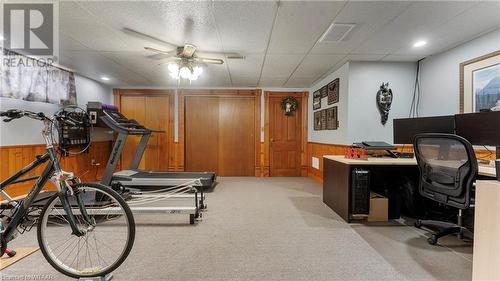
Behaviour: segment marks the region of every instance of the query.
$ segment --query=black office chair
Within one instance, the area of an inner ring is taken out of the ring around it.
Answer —
[[[437,243],[439,238],[451,234],[458,234],[459,238],[463,238],[464,232],[470,235],[470,231],[463,227],[462,214],[462,210],[473,207],[474,199],[474,182],[478,172],[478,165],[472,145],[465,139],[459,136],[450,134],[444,134],[430,133],[416,135],[414,139],[414,144],[415,156],[417,160],[420,171],[419,193],[423,196],[439,203],[459,209],[457,224],[453,224],[437,232],[434,232],[428,240],[429,244],[433,245]],[[423,226],[442,226],[441,222],[426,220],[417,220],[415,226],[419,228]]]

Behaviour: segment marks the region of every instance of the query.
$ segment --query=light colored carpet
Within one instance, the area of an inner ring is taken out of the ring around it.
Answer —
[[[428,245],[422,232],[398,222],[379,224],[346,224],[322,202],[320,185],[308,178],[219,178],[220,183],[213,192],[207,194],[208,209],[205,213],[202,221],[195,225],[186,224],[188,217],[136,216],[138,222],[136,240],[133,251],[127,260],[114,274],[114,280],[364,280],[471,280],[471,247],[452,237],[443,242],[449,247]],[[41,254],[37,252],[1,272],[4,276],[15,276],[41,274],[54,276],[52,280],[68,280],[50,267]],[[12,248],[36,245],[35,230],[12,243]]]

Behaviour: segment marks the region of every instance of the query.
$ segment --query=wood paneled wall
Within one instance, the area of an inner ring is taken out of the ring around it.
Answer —
[[[80,177],[82,181],[98,181],[102,176],[111,151],[111,141],[93,142],[88,153],[84,153],[74,156],[63,157],[61,160],[63,170],[74,172],[76,176]],[[36,155],[41,155],[46,152],[45,145],[40,144],[38,145],[26,145],[6,146],[0,147],[0,157],[1,161],[0,172],[0,180],[4,180],[18,171],[34,160]],[[34,181],[20,183],[9,186],[5,189],[8,194],[12,196],[24,195],[30,191]],[[46,165],[43,164],[35,170],[24,177],[39,175],[43,170]],[[55,187],[49,182],[45,188],[52,189]]]
[[[344,155],[344,149],[348,145],[332,144],[326,144],[311,142],[309,142],[307,152],[308,150],[308,176],[320,182],[324,181],[323,180],[323,155]],[[495,160],[496,156],[494,152],[493,153],[483,149],[476,149],[476,157],[481,160]],[[413,152],[413,148],[410,144],[405,146],[397,146],[397,151],[404,152]],[[315,157],[319,159],[319,170],[312,167],[312,157]]]

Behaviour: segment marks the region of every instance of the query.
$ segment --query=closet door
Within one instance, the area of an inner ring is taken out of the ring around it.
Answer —
[[[159,171],[168,171],[168,163],[169,155],[168,151],[169,119],[170,112],[169,111],[169,96],[150,96],[145,98],[145,121],[144,123],[146,127],[157,132],[153,132],[149,140],[147,148],[144,154],[144,167],[146,170]]]
[[[120,109],[121,113],[125,115],[129,119],[135,119],[138,123],[143,124],[145,123],[145,96],[122,96],[121,99]],[[132,161],[136,152],[137,147],[140,141],[140,136],[128,136],[121,156],[121,170],[129,169]],[[139,168],[144,169],[144,159],[140,162]]]
[[[222,176],[254,176],[255,149],[255,130],[254,97],[206,96],[186,96],[185,101],[185,163],[186,171],[213,171]]]
[[[255,141],[254,134],[255,130],[254,101],[254,97],[221,97],[219,103],[219,171],[220,175],[233,176],[254,176],[255,149]]]
[[[169,96],[131,96],[123,95],[121,98],[121,111],[128,119],[134,119],[141,124],[148,128],[160,132],[153,132],[149,140],[145,151],[140,162],[139,169],[158,171],[164,171],[168,170],[168,159],[169,112]],[[121,158],[122,169],[128,169],[136,152],[136,150],[140,140],[140,136],[128,136]]]
[[[219,97],[193,96],[187,96],[185,99],[185,170],[198,172],[201,171],[213,171],[218,172],[218,159],[219,151],[218,141]]]

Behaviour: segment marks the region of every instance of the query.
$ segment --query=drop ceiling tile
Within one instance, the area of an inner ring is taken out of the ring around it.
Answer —
[[[366,41],[353,51],[353,53],[363,54],[368,53],[391,53],[396,51],[405,46],[411,46],[415,40],[428,37],[437,28],[477,3],[472,2],[447,2],[431,1],[429,2],[412,2],[411,6],[384,28],[370,39]]]
[[[425,56],[419,55],[406,55],[390,54],[392,55],[388,55],[382,58],[381,61],[392,62],[415,62],[423,58]]]
[[[286,1],[280,3],[278,14],[272,34],[269,49],[270,54],[283,53],[296,53],[294,54],[306,53],[315,43],[318,38],[324,33],[340,10],[344,5],[346,1],[327,1],[323,2],[309,1]]]
[[[290,79],[289,80],[284,86],[286,87],[295,88],[304,88],[309,87],[313,84],[312,83],[316,81],[316,79],[311,77],[294,77]]]
[[[385,54],[350,54],[345,57],[345,60],[350,61],[378,61],[385,57],[387,55]]]
[[[235,51],[243,54],[254,53],[261,53],[265,52],[268,40],[272,27],[274,17],[277,6],[277,2],[271,1],[266,2],[260,1],[217,1],[213,3],[215,19],[221,38],[223,46],[226,51]]]
[[[283,87],[283,86],[286,81],[288,77],[272,78],[266,77],[262,77],[258,85],[260,87]]]
[[[139,73],[128,70],[101,55],[97,52],[93,51],[65,51],[61,53],[61,65],[69,68],[87,77],[100,81],[100,77],[104,75],[108,76],[121,83],[129,85],[148,85],[151,81]]]
[[[398,50],[397,54],[407,54],[416,53],[428,55],[438,53],[470,40],[486,32],[500,28],[500,2],[496,1],[486,1],[479,4],[466,11],[438,28],[433,32],[428,44],[421,50],[414,50],[408,47]],[[498,49],[500,49],[500,38],[498,41]]]
[[[337,42],[332,42],[320,41],[311,51],[312,54],[347,54],[364,41],[371,37],[386,24],[396,17],[408,7],[412,3],[409,1],[349,1],[346,5],[335,19],[335,23],[353,23],[357,25],[350,32],[343,41]]]
[[[225,61],[229,67],[230,73],[231,71],[231,76],[243,76],[258,77],[260,74],[260,70],[261,70],[264,57],[264,53],[260,54],[250,54],[245,56],[245,59],[225,59]]]
[[[346,56],[341,54],[331,55],[326,55],[308,54],[305,58],[295,72],[293,73],[292,78],[297,77],[308,78],[312,78],[317,79],[333,67]]]
[[[268,54],[264,65],[262,73],[262,77],[269,78],[276,78],[289,77],[292,72],[297,66],[300,62],[304,55],[296,54]]]

